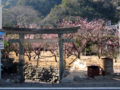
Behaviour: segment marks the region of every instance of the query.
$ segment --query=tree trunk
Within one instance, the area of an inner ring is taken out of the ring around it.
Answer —
[[[80,52],[78,52],[78,56],[70,63],[68,64],[70,65],[75,62],[77,58],[80,59]]]
[[[39,54],[38,56],[37,63],[37,68],[39,65]]]
[[[38,57],[37,62],[37,68],[39,65],[39,55],[41,54],[39,50],[37,53]]]
[[[70,63],[68,64],[70,65],[74,62],[76,61],[77,57]]]
[[[19,53],[16,53],[16,55],[17,57]]]
[[[18,56],[19,52],[20,51],[15,50],[16,56]]]
[[[57,62],[57,55],[54,55],[55,59],[55,62]]]
[[[100,60],[101,54],[101,47],[99,45],[98,50],[98,56]]]
[[[31,55],[29,51],[28,59],[29,57],[29,61],[31,61]]]
[[[66,62],[67,61],[63,60],[63,70],[67,69],[66,68]]]
[[[79,51],[78,55],[78,59],[80,59],[80,55],[81,53]]]

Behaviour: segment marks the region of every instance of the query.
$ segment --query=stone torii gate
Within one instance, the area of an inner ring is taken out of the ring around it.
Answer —
[[[11,43],[19,43],[19,63],[24,64],[24,48],[23,43],[30,43],[28,42],[34,43],[38,43],[49,42],[47,43],[52,42],[59,42],[59,74],[60,80],[62,79],[63,69],[63,43],[66,42],[74,42],[74,39],[62,39],[63,34],[74,33],[78,32],[76,31],[81,27],[79,26],[75,27],[67,28],[65,28],[48,29],[38,29],[32,28],[34,29],[26,28],[15,28],[7,27],[3,27],[2,31],[6,33],[15,34],[19,34],[19,39],[13,39],[8,41]],[[58,39],[51,39],[47,40],[46,38],[46,40],[40,39],[24,39],[24,35],[26,34],[58,34]],[[19,69],[19,73],[23,78],[23,71],[24,73],[23,69],[23,66],[20,66]]]

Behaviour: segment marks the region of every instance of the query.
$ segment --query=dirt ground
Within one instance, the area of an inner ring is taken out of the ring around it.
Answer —
[[[86,62],[87,65],[85,68],[80,68],[82,69],[72,71],[72,73],[66,78],[69,78],[75,75],[84,76],[87,74],[87,66],[93,65],[100,66],[101,60],[102,59],[100,59],[96,56],[81,56],[81,61],[82,59],[85,63]],[[43,57],[40,57],[39,62],[39,66],[42,67],[48,67],[52,65],[53,66],[59,68],[59,57],[57,57],[57,62],[55,62],[55,57],[48,57],[44,58],[43,56],[52,56],[52,54],[48,51],[46,52],[42,52],[41,55]],[[37,65],[37,56],[35,59],[32,57],[31,61],[29,61],[27,56],[25,54],[24,56],[24,63],[28,63],[33,65]],[[74,64],[69,65],[69,62],[70,64],[73,60],[74,58],[75,60],[75,56],[70,56],[70,57],[65,59],[66,63],[66,69],[69,70],[70,70],[70,69],[73,65]],[[14,62],[19,62],[19,56],[17,56],[16,57],[15,52],[10,52],[9,56],[10,58],[14,58]],[[113,60],[114,64],[113,65],[114,67],[113,68],[115,69],[120,67],[120,62],[115,63],[115,60]],[[9,77],[13,78],[15,76],[13,75],[9,75],[5,74],[7,75],[3,75],[3,78],[11,78]],[[32,52],[31,55],[33,55],[36,53]]]
[[[42,51],[41,56],[39,60],[39,66],[42,67],[49,67],[51,65],[56,67],[60,66],[58,65],[59,63],[59,57],[57,57],[57,62],[55,62],[55,57],[46,57],[46,58],[43,56],[52,56],[51,52],[47,51],[48,52],[43,52]],[[87,66],[92,65],[90,64],[99,65],[100,63],[100,58],[99,60],[97,56],[81,56],[81,60],[84,60],[87,64]],[[33,65],[37,65],[37,56],[34,60],[33,56],[31,60],[32,61],[29,61],[27,56],[25,54],[24,57],[24,63],[28,63]],[[66,68],[70,67],[74,64],[69,65],[69,62],[70,64],[73,60],[74,58],[75,60],[75,56],[71,55],[73,56],[69,56],[71,57],[65,59],[66,63]],[[19,57],[15,55],[15,52],[10,52],[10,53],[9,57],[12,58],[14,58],[14,62],[19,62]],[[36,53],[33,52],[31,54],[32,56]]]
[[[55,57],[46,57],[46,58],[43,56],[50,56],[54,55],[50,53],[52,52],[46,51],[48,52],[43,52],[42,51],[41,56],[39,60],[39,66],[42,67],[49,67],[51,65],[56,67],[60,66],[58,65],[59,63],[59,57],[57,57],[57,62],[55,62]],[[86,61],[87,66],[90,66],[91,64],[96,65],[100,65],[101,61],[101,59],[100,59],[96,56],[81,56],[81,61],[82,59],[85,63]],[[35,59],[32,57],[31,61],[29,61],[27,56],[25,54],[24,56],[24,63],[28,63],[33,65],[37,65],[37,56]],[[69,67],[73,66],[73,64],[69,65],[69,63],[71,63],[75,58],[75,56],[71,55],[73,56],[69,56],[71,57],[65,59],[66,63],[66,68],[71,68]],[[10,52],[9,56],[10,58],[14,58],[14,62],[19,62],[19,56],[17,56],[16,57],[15,52]],[[113,63],[114,67],[120,67],[120,62],[115,63],[115,60],[113,60],[114,64]],[[30,54],[33,56],[36,54],[33,52]]]

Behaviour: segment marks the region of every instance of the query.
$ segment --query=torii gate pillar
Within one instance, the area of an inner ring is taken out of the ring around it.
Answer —
[[[24,73],[23,75],[24,70],[22,65],[24,64],[24,47],[22,43],[22,42],[19,41],[19,66],[20,64],[19,69],[19,74],[23,77],[24,77]],[[24,39],[24,34],[19,34],[19,39]]]
[[[59,40],[59,73],[60,81],[62,79],[62,75],[64,70],[63,69],[63,47],[62,34],[58,34]]]

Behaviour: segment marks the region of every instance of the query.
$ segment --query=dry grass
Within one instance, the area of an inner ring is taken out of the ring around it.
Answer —
[[[39,59],[39,66],[42,67],[49,67],[51,65],[55,67],[59,68],[59,58],[58,56],[57,59],[58,62],[55,62],[55,58],[53,57],[49,57],[43,58],[43,57]],[[85,61],[88,67],[89,66],[92,64],[98,66],[100,66],[101,62],[101,58],[100,60],[97,56],[81,56],[81,60]],[[83,76],[83,78],[86,74],[87,76],[87,66],[86,68],[82,68],[78,70],[70,71],[70,74],[65,78],[68,78],[69,79],[75,75],[79,76]],[[31,61],[29,61],[27,56],[25,54],[24,57],[24,63],[28,63],[33,65],[37,65],[37,56],[34,60],[33,56]],[[69,65],[69,63],[71,63],[75,58],[75,56],[71,55],[73,56],[71,56],[65,60],[66,62],[66,69],[70,69],[73,65],[74,64]],[[14,58],[14,62],[19,62],[19,57],[15,55],[15,52],[10,52],[10,53],[9,57],[12,58]],[[115,60],[113,60],[114,63],[113,64],[114,68],[113,66],[115,72],[120,72],[120,70],[117,69],[120,68],[120,62],[115,63]],[[41,56],[52,56],[52,54],[48,51],[45,53],[42,52]],[[6,77],[6,76],[8,75],[3,75],[2,78]],[[10,79],[10,76],[7,77],[7,78],[9,77]],[[34,53],[31,54],[34,55]]]
[[[42,67],[49,67],[51,65],[58,68],[59,67],[59,57],[57,57],[57,60],[58,62],[55,62],[55,57],[47,57],[45,58],[41,57],[39,60],[39,66]],[[102,59],[100,59],[96,56],[81,56],[81,60],[84,60],[87,64],[87,66],[91,65],[91,64],[100,66],[101,60]],[[25,54],[24,56],[24,63],[28,63],[33,65],[37,65],[37,56],[35,59],[32,57],[31,61],[29,61],[27,56]],[[69,62],[70,64],[73,60],[74,58],[75,60],[75,56],[71,55],[73,56],[69,56],[71,57],[65,59],[66,63],[66,68],[72,67],[73,65],[74,64],[69,65]],[[12,58],[14,58],[14,62],[19,62],[19,57],[15,55],[15,52],[10,52],[10,53],[9,57]],[[53,55],[48,51],[46,52],[45,53],[43,52],[42,51],[41,56],[51,56]],[[114,61],[114,64],[113,64],[115,68],[119,68],[120,66],[120,62],[115,63]],[[34,55],[34,53],[31,53],[31,55]]]

